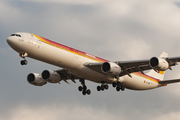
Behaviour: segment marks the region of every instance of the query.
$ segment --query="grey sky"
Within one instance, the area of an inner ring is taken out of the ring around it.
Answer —
[[[112,61],[123,60],[145,59],[160,55],[162,51],[168,52],[170,56],[180,56],[180,33],[180,0],[156,0],[146,1],[140,0],[136,1],[132,0],[91,0],[91,2],[84,2],[84,0],[35,0],[31,1],[25,0],[1,0],[0,5],[0,36],[1,40],[0,49],[0,67],[1,69],[0,74],[1,78],[0,91],[0,120],[28,120],[33,119],[44,120],[48,119],[55,120],[63,119],[61,120],[91,120],[102,119],[107,120],[111,119],[118,120],[130,120],[134,119],[143,120],[172,120],[180,118],[180,84],[169,85],[166,87],[145,91],[138,91],[126,90],[123,92],[117,92],[111,86],[108,91],[100,92],[95,91],[98,84],[86,81],[87,86],[91,89],[92,93],[90,96],[83,96],[77,89],[80,84],[79,81],[75,84],[70,81],[70,85],[63,82],[61,85],[57,84],[48,84],[42,87],[31,86],[27,81],[26,78],[29,73],[34,72],[40,73],[46,69],[59,69],[58,67],[50,65],[28,58],[28,66],[20,66],[21,59],[18,54],[9,47],[6,42],[6,38],[13,32],[30,32],[72,47]],[[180,66],[175,66],[172,71],[167,71],[164,79],[180,78],[179,72]]]

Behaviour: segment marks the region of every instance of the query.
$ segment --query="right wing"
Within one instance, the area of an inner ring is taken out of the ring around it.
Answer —
[[[149,63],[150,61],[150,59],[145,59],[147,60],[130,61],[122,61],[116,62],[123,70],[124,71],[120,73],[120,76],[127,75],[125,74],[136,72],[142,72],[144,75],[143,71],[152,69]],[[168,62],[169,66],[169,69],[171,69],[171,66],[174,66],[179,64],[176,62],[180,62],[180,57],[165,57],[167,58],[163,58]]]
[[[120,76],[128,75],[131,76],[130,73],[136,72],[140,72],[144,74],[144,72],[143,71],[152,69],[149,63],[150,61],[150,59],[146,59],[144,60],[128,61],[119,61],[113,62],[119,65],[121,67],[122,71],[119,75]],[[94,62],[96,63],[85,63],[84,65],[89,68],[100,73],[103,73],[104,74],[101,69],[103,63],[98,63]],[[172,65],[173,66],[177,65],[177,62],[180,62],[180,57],[167,57],[165,58],[161,57],[164,59],[168,62],[169,66],[169,68],[170,70]]]
[[[121,67],[122,71],[119,75],[119,76],[123,76],[127,74],[130,76],[130,73],[136,72],[140,72],[139,71],[143,73],[143,71],[151,69],[151,67],[149,65],[149,60],[139,60],[135,61],[123,61],[113,62],[119,65]],[[103,63],[85,63],[84,65],[89,68],[97,72],[105,74],[105,73],[102,72],[101,68]]]

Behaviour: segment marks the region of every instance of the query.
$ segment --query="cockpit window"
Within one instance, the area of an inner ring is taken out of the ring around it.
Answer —
[[[21,37],[21,35],[17,34],[16,35],[16,36]]]
[[[11,34],[11,36],[16,36],[16,34]]]
[[[19,34],[11,34],[11,36],[15,36],[20,37],[22,36]]]

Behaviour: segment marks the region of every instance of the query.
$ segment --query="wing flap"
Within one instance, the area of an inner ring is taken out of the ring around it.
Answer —
[[[136,66],[140,66],[149,64],[149,59],[145,59],[147,60],[142,60],[128,61],[118,61],[114,62],[116,63],[120,66],[132,67]]]
[[[128,69],[123,69],[123,70],[120,74],[119,76],[123,76],[127,74],[129,74],[135,72],[140,72],[144,74],[144,72],[143,71],[151,69],[151,67],[149,66],[134,66],[136,67],[126,68]]]
[[[170,66],[174,66],[177,65],[177,62],[180,62],[180,57],[172,57],[170,58],[166,58],[166,59]]]

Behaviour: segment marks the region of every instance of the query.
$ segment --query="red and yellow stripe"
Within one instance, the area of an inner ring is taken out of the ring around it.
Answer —
[[[59,48],[72,53],[77,54],[84,57],[94,60],[98,62],[107,62],[108,60],[103,59],[93,55],[89,54],[73,48],[63,45],[59,43],[57,43],[46,38],[44,38],[40,36],[33,34],[31,35],[33,35],[43,42],[49,45]]]
[[[154,78],[145,74],[143,74],[140,72],[134,72],[136,73],[132,73],[134,74],[141,77],[149,80],[154,82],[159,83],[160,80],[161,82],[161,80]],[[163,84],[163,86],[167,86],[167,84]],[[163,70],[163,72],[164,72],[164,71]]]
[[[134,72],[136,73],[132,73],[134,74],[141,77],[152,81],[158,83],[160,80],[147,75],[143,74],[140,72]]]

